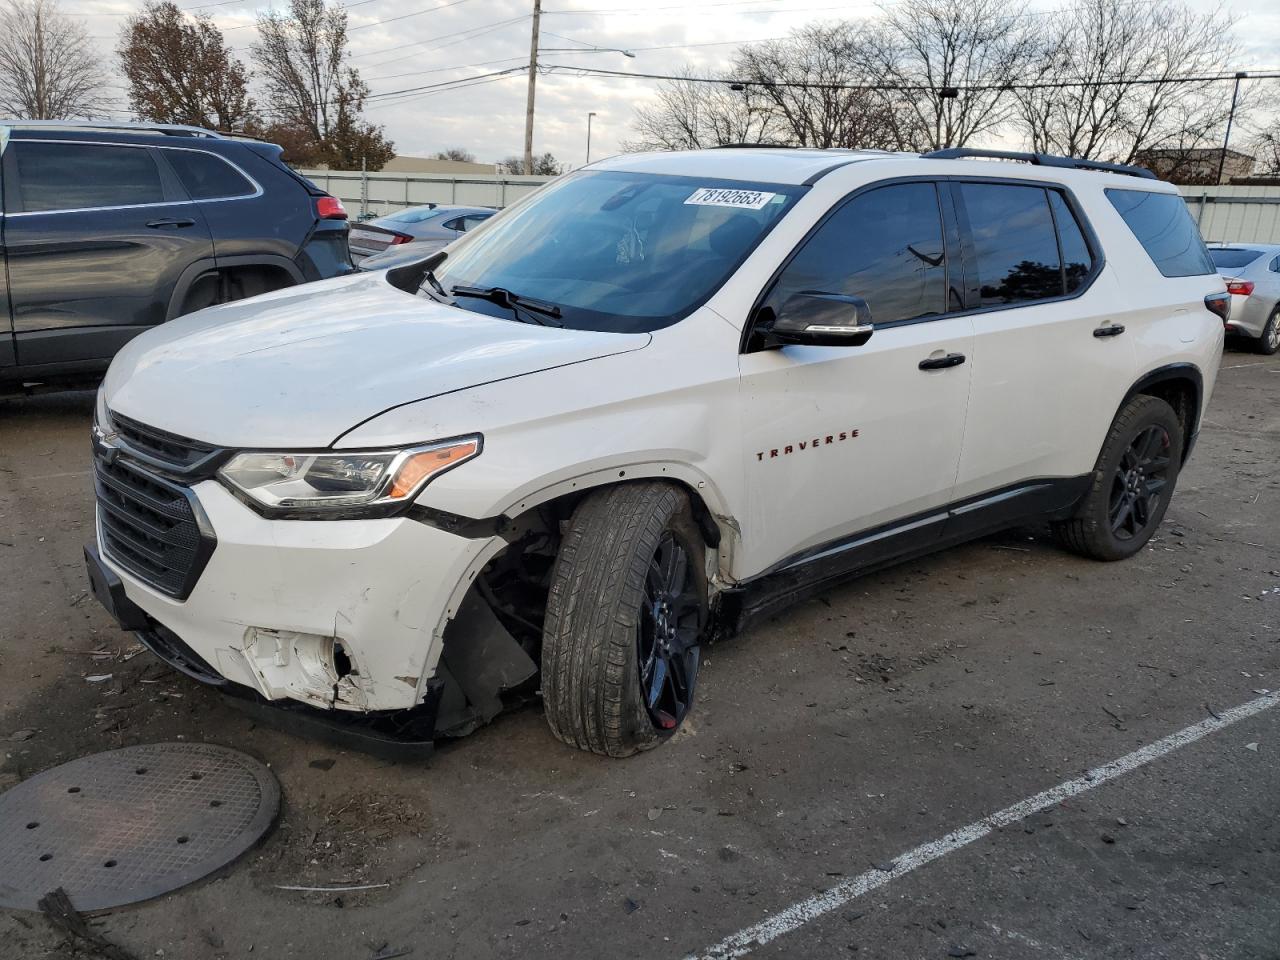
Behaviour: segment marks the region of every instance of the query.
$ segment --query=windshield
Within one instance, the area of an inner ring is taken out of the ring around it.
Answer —
[[[1210,248],[1209,253],[1216,267],[1220,269],[1231,269],[1243,267],[1264,255],[1262,251],[1237,248]]]
[[[555,182],[452,249],[435,273],[443,287],[504,288],[515,294],[559,306],[558,323],[570,328],[611,332],[647,332],[675,323],[701,305],[731,274],[802,193],[806,187],[619,172],[580,172]],[[511,310],[484,299],[458,299],[459,308],[510,318]]]

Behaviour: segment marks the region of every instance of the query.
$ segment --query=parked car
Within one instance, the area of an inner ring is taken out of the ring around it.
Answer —
[[[1229,298],[1178,192],[1140,169],[1021,153],[999,164],[970,149],[915,155],[799,149],[724,149],[620,156],[561,178],[431,259],[211,309],[146,334],[118,355],[99,395],[94,436],[99,538],[86,552],[95,595],[157,654],[198,679],[332,717],[387,718],[444,736],[466,732],[539,688],[552,732],[567,744],[622,757],[661,742],[681,726],[692,705],[705,643],[841,578],[1032,520],[1048,520],[1067,549],[1103,561],[1139,553],[1160,523],[1198,432],[1219,365]]]
[[[1220,274],[1226,279],[1228,292],[1232,295],[1232,308],[1226,332],[1250,338],[1257,352],[1272,356],[1280,349],[1280,244],[1232,244],[1210,247],[1209,252]]]
[[[388,269],[422,260],[432,255],[441,249],[437,242],[431,241],[414,241],[390,246],[382,252],[363,257],[360,261],[359,269],[363,271],[372,271]]]
[[[392,214],[353,225],[350,240],[353,259],[358,266],[364,259],[402,244],[417,243],[430,252],[440,249],[493,216],[497,211],[487,208],[431,204],[407,208]]]
[[[0,121],[4,214],[0,221],[0,251],[7,273],[7,298],[0,299],[0,391],[32,382],[53,383],[100,376],[121,346],[143,331],[203,307],[350,272],[346,217],[342,204],[284,165],[276,145],[191,127],[138,124]]]

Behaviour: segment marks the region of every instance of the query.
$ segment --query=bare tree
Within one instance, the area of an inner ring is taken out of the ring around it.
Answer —
[[[1041,86],[1018,91],[1021,127],[1034,150],[1129,163],[1155,149],[1172,165],[1181,153],[1191,163],[1195,152],[1219,140],[1229,107],[1230,85],[1182,79],[1222,73],[1236,52],[1231,17],[1222,10],[1201,14],[1171,0],[1154,4],[1120,0],[1084,0],[1045,19],[1040,40],[1040,66],[1033,79]]]
[[[892,89],[886,91],[899,125],[901,146],[924,150],[963,146],[1002,127],[1014,115],[1018,105],[1007,86],[1028,76],[1037,50],[1034,28],[1029,24],[1024,3],[1003,4],[998,0],[904,0],[883,8],[883,19],[873,38],[868,38],[861,48],[867,59],[864,71]]]
[[[847,21],[828,24],[811,24],[792,32],[786,39],[741,47],[734,60],[733,75],[745,81],[767,109],[772,127],[782,132],[784,139],[799,146],[861,148],[886,148],[900,145],[899,126],[892,103],[878,91],[867,87],[878,79],[876,58],[869,56],[868,46],[878,41],[874,31]]]
[[[741,143],[783,142],[785,134],[760,86],[742,85],[739,90],[731,87],[728,78],[715,78],[715,83],[686,67],[680,73],[680,79],[661,82],[655,103],[638,107],[632,124],[638,138],[623,144],[625,150],[682,150]]]
[[[142,120],[210,127],[226,131],[240,131],[258,126],[255,105],[248,93],[248,74],[244,64],[233,55],[221,32],[206,14],[189,18],[172,0],[148,3],[141,14],[129,19],[122,31],[118,51],[132,109]]]
[[[9,0],[0,10],[0,114],[17,119],[91,119],[105,104],[102,88],[102,73],[86,30],[81,23],[62,14],[53,0]]]
[[[472,163],[476,162],[476,157],[472,152],[464,148],[458,147],[454,147],[439,151],[434,154],[434,159],[456,161]]]
[[[252,51],[264,84],[272,123],[296,143],[310,142],[312,155],[302,162],[322,162],[340,168],[359,164],[363,158],[369,169],[377,170],[394,155],[393,145],[384,138],[381,129],[361,119],[369,89],[348,59],[347,15],[343,6],[327,6],[324,0],[291,0],[287,15],[272,10],[258,19],[259,40]]]
[[[533,158],[533,175],[548,176],[556,176],[564,172],[565,168],[549,151]],[[523,157],[511,156],[498,162],[497,167],[504,173],[514,175],[523,175],[525,171],[524,161]]]
[[[1254,173],[1259,176],[1280,177],[1280,120],[1276,120],[1269,128],[1264,130],[1255,137],[1249,149],[1255,158],[1256,165]]]

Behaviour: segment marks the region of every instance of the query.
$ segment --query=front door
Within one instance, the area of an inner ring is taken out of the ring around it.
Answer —
[[[159,166],[152,148],[84,142],[10,139],[4,151],[5,229],[9,288],[18,363],[24,366],[107,359],[136,334],[165,320],[180,275],[194,262],[214,256],[211,237],[199,206],[189,200],[171,172]]]
[[[855,295],[867,301],[876,330],[864,345],[854,347],[798,346],[764,349],[751,337],[741,359],[745,466],[749,511],[741,520],[743,548],[734,573],[740,578],[840,550],[859,535],[904,519],[918,524],[921,538],[941,537],[942,522],[918,520],[951,499],[960,455],[970,378],[973,333],[970,318],[948,315],[961,307],[962,283],[952,257],[953,221],[934,182],[912,180],[857,192],[810,234],[774,282],[753,320],[766,325],[792,294],[803,291]]]

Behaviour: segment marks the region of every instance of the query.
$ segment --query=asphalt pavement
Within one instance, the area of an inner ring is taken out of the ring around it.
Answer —
[[[1187,958],[1280,959],[1280,696],[1280,558],[1280,359],[1229,351],[1201,437],[1156,540],[1132,561],[1097,564],[1058,551],[1041,528],[1014,531],[849,583],[709,651],[696,712],[670,744],[625,762],[576,753],[552,739],[536,705],[511,714],[420,764],[395,765],[263,727],[137,648],[88,597],[79,550],[92,533],[88,433],[92,396],[69,394],[0,401],[0,734],[4,753],[0,789],[71,757],[128,744],[185,738],[234,746],[270,763],[285,791],[281,821],[262,846],[213,878],[148,903],[96,917],[100,935],[140,958],[416,958],[557,957]],[[0,956],[30,958],[89,956],[37,915],[0,910]],[[348,891],[283,891],[283,886],[365,887]]]

